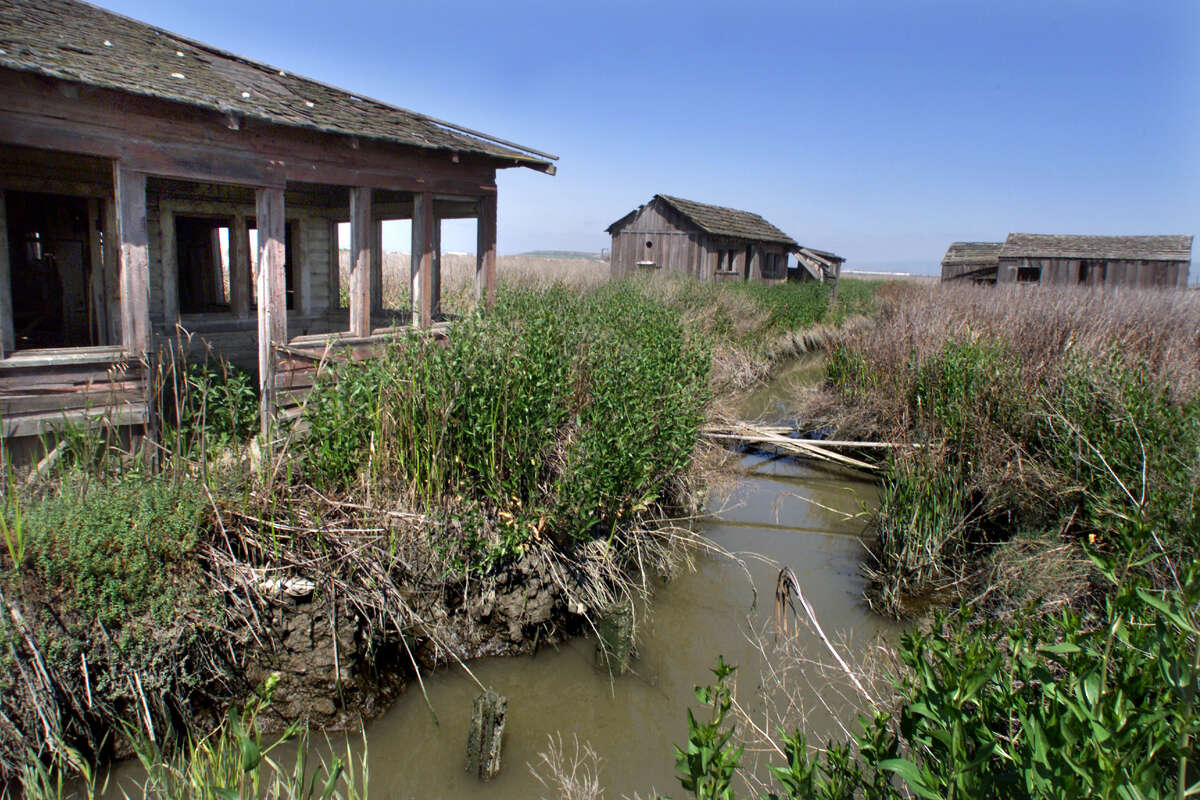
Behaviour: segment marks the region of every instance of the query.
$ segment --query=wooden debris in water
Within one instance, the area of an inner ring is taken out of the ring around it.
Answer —
[[[608,668],[611,674],[623,674],[629,670],[633,651],[633,611],[631,602],[626,599],[617,602],[601,610],[596,620],[598,639],[595,656],[597,664]]]
[[[794,438],[789,435],[798,432],[793,427],[758,425],[745,422],[738,422],[725,425],[712,425],[703,429],[703,434],[710,439],[740,442],[770,449],[785,453],[828,462],[867,471],[877,471],[881,466],[840,453],[836,449],[884,449],[916,446],[911,444],[881,442],[830,440],[814,440]]]
[[[488,781],[500,772],[502,740],[506,716],[507,698],[491,689],[489,689],[475,697],[467,749],[467,771],[477,775],[481,780]]]

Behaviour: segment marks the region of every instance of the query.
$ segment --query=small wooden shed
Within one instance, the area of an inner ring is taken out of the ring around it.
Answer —
[[[800,248],[795,240],[757,214],[660,194],[607,227],[607,232],[612,235],[611,272],[612,278],[622,278],[640,271],[660,271],[691,276],[701,280],[741,280],[774,281],[787,279],[787,256]]]
[[[981,283],[995,283],[997,279],[997,271],[1000,251],[1003,246],[1002,242],[953,242],[949,247],[941,263],[941,281],[963,280]]]
[[[1183,288],[1187,285],[1191,257],[1192,235],[1125,236],[1044,235],[1010,232],[998,255],[997,283],[1032,283],[1052,285],[1083,285],[1095,287]]]
[[[477,297],[489,301],[495,288],[497,169],[521,166],[553,175],[554,156],[295,75],[75,0],[0,0],[0,436],[25,438],[99,416],[123,426],[148,422],[148,378],[157,346],[186,332],[192,348],[212,348],[258,371],[266,426],[281,382],[304,372],[289,361],[321,348],[331,334],[347,346],[381,340],[410,324],[427,328],[440,318],[440,221],[467,217],[478,220]],[[411,308],[383,308],[381,234],[383,220],[412,220]],[[348,287],[338,281],[338,224],[349,223],[352,267]]]

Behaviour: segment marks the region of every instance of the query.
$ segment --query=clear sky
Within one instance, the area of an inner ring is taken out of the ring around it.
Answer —
[[[842,253],[850,266],[932,272],[951,240],[1001,240],[1008,231],[1110,234],[1200,233],[1200,0],[844,0],[840,2],[609,2],[605,3],[342,0],[210,0],[180,3],[157,0],[98,0],[102,5],[199,40],[364,94],[560,155],[556,178],[518,168],[500,172],[500,251],[506,254],[536,249],[599,250],[610,242],[603,228],[658,192],[756,211],[804,244]],[[445,233],[445,250],[473,250],[473,238],[460,226]]]

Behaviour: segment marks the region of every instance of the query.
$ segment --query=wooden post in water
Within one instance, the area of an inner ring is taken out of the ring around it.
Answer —
[[[595,658],[598,665],[606,666],[611,674],[623,674],[629,670],[633,652],[633,611],[631,602],[626,599],[612,604],[601,610],[596,621],[598,636]]]
[[[475,698],[467,747],[467,771],[476,775],[482,780],[487,781],[500,772],[502,740],[506,716],[507,698],[489,688]]]

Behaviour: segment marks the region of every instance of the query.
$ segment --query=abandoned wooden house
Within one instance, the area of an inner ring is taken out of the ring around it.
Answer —
[[[1084,285],[1094,287],[1183,288],[1187,286],[1191,257],[1192,237],[1187,235],[1153,236],[1095,236],[1010,233],[998,254],[997,283],[1030,283],[1056,285]]]
[[[792,238],[757,214],[659,194],[605,229],[612,237],[610,260],[612,278],[622,278],[641,271],[653,270],[690,276],[704,281],[727,280],[780,281],[788,278],[788,254],[806,252],[807,262],[801,261],[804,271],[815,278],[836,277],[836,265],[840,265],[841,259],[823,251],[805,250]]]
[[[477,219],[476,296],[490,303],[496,283],[497,169],[520,166],[554,175],[553,156],[294,75],[74,0],[0,0],[0,424],[4,438],[38,436],[72,420],[103,418],[116,425],[142,425],[148,421],[149,372],[157,347],[187,332],[191,348],[209,347],[258,373],[265,427],[286,384],[311,380],[310,358],[331,339],[363,349],[413,325],[428,328],[440,318],[440,222],[452,218]],[[381,223],[412,220],[411,308],[383,308]],[[339,227],[348,222],[351,263],[348,286],[341,285],[338,267]]]
[[[956,280],[980,283],[995,283],[997,279],[998,259],[1003,243],[997,242],[954,242],[949,247],[941,263],[941,278],[943,282]]]

